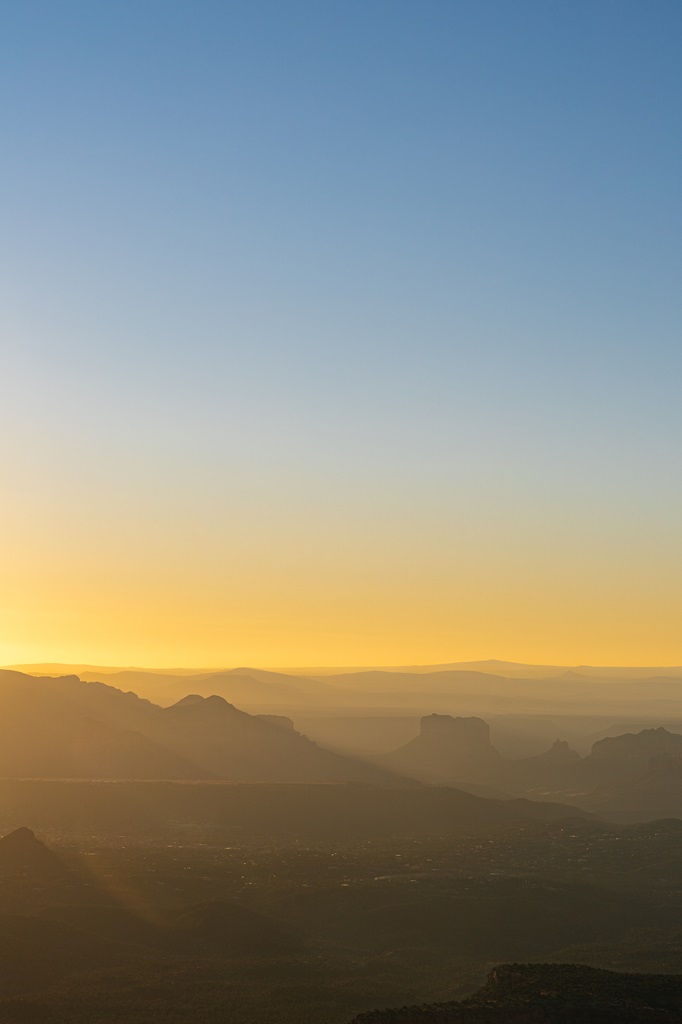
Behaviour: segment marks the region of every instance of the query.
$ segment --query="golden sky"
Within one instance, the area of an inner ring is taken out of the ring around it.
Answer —
[[[147,517],[143,509],[95,504],[81,493],[64,502],[52,492],[47,515],[43,506],[17,508],[14,520],[3,510],[5,535],[14,538],[4,557],[0,642],[0,662],[80,661],[154,666],[414,664],[490,658],[561,664],[674,664],[682,661],[677,626],[679,619],[679,565],[647,547],[637,550],[626,528],[604,537],[589,513],[544,521],[538,509],[528,522],[508,521],[508,507],[483,518],[423,503],[407,512],[397,495],[375,499],[375,508],[326,508],[305,494],[290,506],[285,520],[278,518],[282,502],[258,517],[253,509],[195,509],[191,518],[185,506]]]
[[[99,5],[85,17],[80,6],[10,4],[0,41],[0,66],[10,103],[4,117],[3,264],[0,293],[0,663],[52,661],[191,666],[433,663],[492,658],[552,663],[682,664],[682,451],[680,256],[679,10],[629,6],[616,33],[610,11],[555,4],[546,18],[519,19],[514,5],[437,5],[402,4],[400,16],[385,17],[383,4],[314,5],[292,18],[287,6],[212,5],[204,18],[180,3],[163,23],[142,4]]]

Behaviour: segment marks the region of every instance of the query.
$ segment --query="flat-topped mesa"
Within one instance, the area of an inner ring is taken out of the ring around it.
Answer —
[[[502,758],[490,741],[490,729],[485,721],[477,717],[456,717],[444,714],[432,714],[421,718],[419,735],[397,750],[382,756],[381,761],[394,770],[398,770],[423,782],[441,784],[452,784],[484,781],[497,771]]]

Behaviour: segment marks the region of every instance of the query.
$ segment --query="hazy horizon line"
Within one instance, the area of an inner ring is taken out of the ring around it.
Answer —
[[[336,664],[292,666],[249,664],[236,664],[181,666],[172,667],[129,664],[121,665],[76,661],[48,661],[11,663],[0,667],[4,670],[22,671],[28,669],[79,669],[83,671],[104,670],[111,672],[127,672],[131,671],[174,674],[207,674],[251,669],[276,673],[309,673],[337,671],[350,672],[383,671],[396,671],[453,669],[457,666],[494,665],[519,667],[560,669],[654,669],[659,670],[682,669],[682,664],[607,663],[547,661],[535,662],[496,658],[486,658],[444,662],[424,662],[405,664],[385,664],[362,665]]]

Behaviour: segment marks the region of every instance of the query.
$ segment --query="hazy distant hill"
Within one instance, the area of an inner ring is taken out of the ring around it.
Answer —
[[[294,675],[327,676],[366,673],[378,671],[413,675],[455,671],[489,674],[511,678],[537,678],[546,679],[570,673],[596,678],[641,679],[663,676],[682,678],[682,666],[625,666],[578,666],[546,664],[520,663],[495,659],[416,665],[317,667],[295,667],[279,668],[281,672]]]
[[[383,709],[396,708],[434,710],[464,715],[526,713],[542,714],[643,715],[650,720],[653,715],[665,716],[678,715],[682,693],[682,680],[673,668],[664,675],[639,675],[633,670],[621,675],[591,675],[588,670],[563,670],[544,674],[539,668],[525,676],[519,672],[503,674],[505,665],[501,664],[498,672],[471,668],[446,668],[433,671],[397,671],[377,670],[329,674],[320,679],[330,690],[323,700],[334,700],[336,707],[349,706]]]
[[[370,669],[267,670],[251,668],[194,671],[182,669],[164,671],[83,666],[74,667],[88,681],[104,679],[123,689],[132,689],[160,705],[170,705],[190,691],[209,697],[213,692],[250,711],[290,712],[325,708],[334,713],[347,709],[398,710],[421,714],[434,711],[463,715],[538,714],[572,714],[656,718],[660,722],[678,716],[682,692],[682,667],[655,668],[521,665],[502,660],[404,668]],[[71,666],[49,667],[50,673],[75,671]],[[49,671],[47,666],[27,666],[32,673]]]
[[[657,818],[682,817],[682,736],[658,728],[642,730],[638,733],[606,738],[595,743],[590,754],[579,762],[563,777],[564,791],[558,797],[616,820],[626,822],[649,821]]]
[[[598,678],[643,679],[664,676],[682,678],[682,666],[604,666],[519,663],[496,659],[428,664],[422,665],[281,667],[259,671],[296,677],[338,676],[373,672],[377,671],[412,675],[451,671],[472,672],[517,678],[549,678],[569,673]],[[127,671],[192,676],[229,671],[244,672],[239,668],[193,668],[141,669],[137,667],[103,666],[79,663],[50,663],[18,664],[10,665],[5,668],[35,674],[80,674],[87,672],[102,674]]]
[[[664,756],[682,757],[682,736],[660,727],[655,729],[645,729],[635,734],[629,733],[600,740],[593,745],[591,753],[580,762],[580,777],[588,780],[594,785],[614,780],[623,781],[627,778],[635,778],[648,769],[652,758]]]
[[[248,709],[267,707],[305,707],[319,703],[328,689],[323,683],[250,669],[228,670],[230,671],[179,675],[131,670],[113,673],[104,677],[108,684],[123,690],[130,690],[160,705],[169,706],[190,692],[205,696],[218,695],[223,697],[229,702]],[[82,672],[79,677],[87,681],[95,681],[103,678],[100,672]]]
[[[658,728],[601,740],[593,745],[591,754],[581,762],[578,768],[580,782],[587,791],[574,796],[580,805],[623,822],[648,821],[657,818],[682,817],[682,736]]]
[[[659,818],[682,817],[682,736],[658,728],[642,730],[638,733],[606,738],[595,743],[587,757],[566,764],[564,768],[545,776],[546,782],[541,788],[536,783],[532,795],[564,800],[618,821],[628,822],[651,821]],[[537,782],[543,778],[541,773],[536,776]]]

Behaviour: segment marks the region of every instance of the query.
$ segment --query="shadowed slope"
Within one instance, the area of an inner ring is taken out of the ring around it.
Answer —
[[[176,753],[159,745],[145,733],[146,724],[153,716],[154,706],[132,694],[126,694],[100,683],[83,683],[75,677],[35,678],[17,673],[0,672],[0,775],[7,777],[130,778],[200,779],[208,776],[207,772]]]
[[[99,682],[85,683],[75,677],[37,678],[13,672],[0,672],[0,777],[93,778],[196,780],[210,778],[232,781],[344,782],[349,781],[385,784],[400,782],[392,770],[323,749],[285,724],[242,712],[219,696],[189,695],[170,708],[163,708]]]
[[[358,1016],[352,1024],[579,1024],[679,1024],[682,1001],[682,976],[623,974],[578,965],[536,964],[506,964],[492,970],[485,986],[469,999],[462,1001],[371,1012]]]
[[[147,728],[158,742],[198,764],[216,777],[235,781],[328,782],[351,781],[383,784],[399,782],[399,778],[388,769],[325,750],[294,730],[260,716],[251,716],[239,710],[217,695],[204,698],[195,695],[159,712]]]

